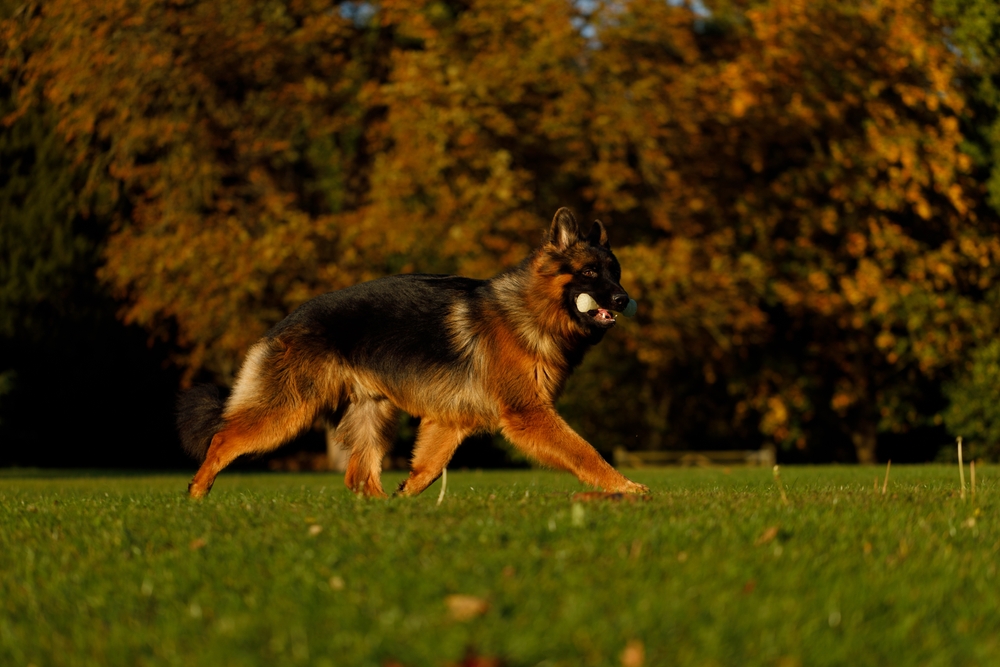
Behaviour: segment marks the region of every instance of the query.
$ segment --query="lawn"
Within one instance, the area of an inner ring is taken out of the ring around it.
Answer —
[[[0,666],[264,665],[399,666],[670,665],[1000,665],[998,468],[980,467],[975,498],[960,498],[957,466],[897,466],[882,494],[883,467],[785,467],[780,471],[787,505],[769,469],[680,469],[629,472],[654,492],[638,502],[573,499],[582,488],[567,474],[542,471],[451,472],[443,501],[437,505],[440,481],[417,499],[365,500],[350,495],[337,474],[223,474],[204,503],[187,500],[185,475],[125,475],[0,471]],[[387,473],[386,489],[402,479]]]

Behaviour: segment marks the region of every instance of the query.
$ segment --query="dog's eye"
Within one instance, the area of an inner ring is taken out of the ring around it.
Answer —
[[[587,268],[582,271],[583,276],[591,279],[595,278],[599,275],[596,270],[592,268]]]

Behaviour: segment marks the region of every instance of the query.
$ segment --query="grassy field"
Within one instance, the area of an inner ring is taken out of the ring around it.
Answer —
[[[567,474],[535,471],[450,473],[445,499],[437,506],[438,482],[420,498],[369,502],[349,494],[336,474],[223,474],[205,503],[185,499],[186,475],[95,475],[0,471],[0,665],[72,666],[163,665],[328,665],[345,666],[544,665],[1000,665],[998,469],[980,467],[976,498],[960,499],[956,466],[893,467],[886,495],[880,493],[884,469],[857,467],[782,468],[786,505],[769,469],[634,471],[631,476],[653,488],[652,497],[635,503],[573,500],[580,486]],[[386,474],[387,489],[401,478]]]

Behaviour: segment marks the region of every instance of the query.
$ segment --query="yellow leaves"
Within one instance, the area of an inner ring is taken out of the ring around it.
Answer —
[[[902,82],[894,84],[893,89],[900,97],[902,101],[906,106],[913,107],[924,103],[927,99],[925,90],[918,86]],[[930,99],[934,99],[932,95]]]
[[[788,282],[784,281],[776,281],[772,287],[779,300],[789,309],[794,309],[803,303],[803,296],[797,288]]]
[[[733,391],[727,399],[770,436],[789,444],[803,443],[813,401],[846,416],[875,403],[873,376],[890,363],[896,377],[946,364],[980,313],[955,296],[968,286],[992,290],[1000,245],[972,215],[978,191],[961,150],[961,94],[952,77],[953,55],[922,8],[900,0],[768,2],[727,7],[736,20],[708,46],[688,6],[656,0],[597,4],[592,39],[574,27],[575,4],[563,0],[470,2],[454,13],[435,2],[381,2],[375,20],[396,39],[375,40],[339,15],[290,3],[264,13],[257,2],[182,3],[166,12],[148,3],[116,3],[106,17],[84,0],[51,0],[46,5],[50,43],[28,65],[24,77],[47,96],[95,185],[128,194],[102,276],[127,300],[127,316],[150,327],[174,321],[190,351],[189,363],[226,372],[245,345],[293,305],[319,292],[396,271],[453,271],[481,277],[523,259],[557,205],[575,204],[581,217],[598,214],[608,225],[627,289],[642,300],[641,315],[614,335],[640,360],[638,375],[665,378],[678,369]],[[756,374],[784,364],[761,390]],[[646,413],[662,415],[653,398],[643,395]]]
[[[825,291],[829,289],[830,285],[830,278],[827,273],[820,271],[814,271],[809,274],[807,279],[810,285],[817,291]]]
[[[877,296],[882,286],[882,272],[876,263],[867,258],[863,258],[858,262],[858,267],[853,276],[843,276],[840,282],[842,291],[849,302],[854,305],[859,305]]]
[[[788,115],[805,125],[815,126],[819,124],[820,120],[819,115],[813,108],[805,103],[803,95],[797,91],[792,94],[791,99],[788,103],[786,108]]]
[[[856,398],[845,392],[835,392],[831,400],[831,408],[839,414],[843,414],[849,407],[855,403]]]
[[[825,232],[832,235],[837,233],[839,228],[838,223],[839,216],[835,207],[831,206],[825,206],[820,214],[820,227]]]
[[[875,338],[875,345],[884,352],[889,350],[896,345],[896,338],[889,330],[882,330]]]
[[[788,408],[780,396],[771,396],[767,401],[767,410],[762,419],[760,428],[763,433],[774,435],[779,441],[784,439],[784,435],[787,434]]]
[[[740,118],[745,115],[747,109],[751,107],[755,104],[756,100],[755,96],[747,90],[738,90],[733,93],[731,104],[731,113],[736,118]]]
[[[912,197],[915,204],[914,209],[917,214],[918,215],[925,220],[929,220],[933,214],[928,201],[923,197],[913,193]]]

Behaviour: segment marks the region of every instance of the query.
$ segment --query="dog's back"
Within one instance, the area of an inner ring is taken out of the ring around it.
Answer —
[[[466,304],[484,298],[489,282],[454,276],[411,274],[382,278],[323,295],[306,302],[265,334],[264,338],[276,339],[317,357],[331,355],[354,367],[371,369],[390,383],[416,373],[429,373],[461,362],[447,323],[457,304]]]

